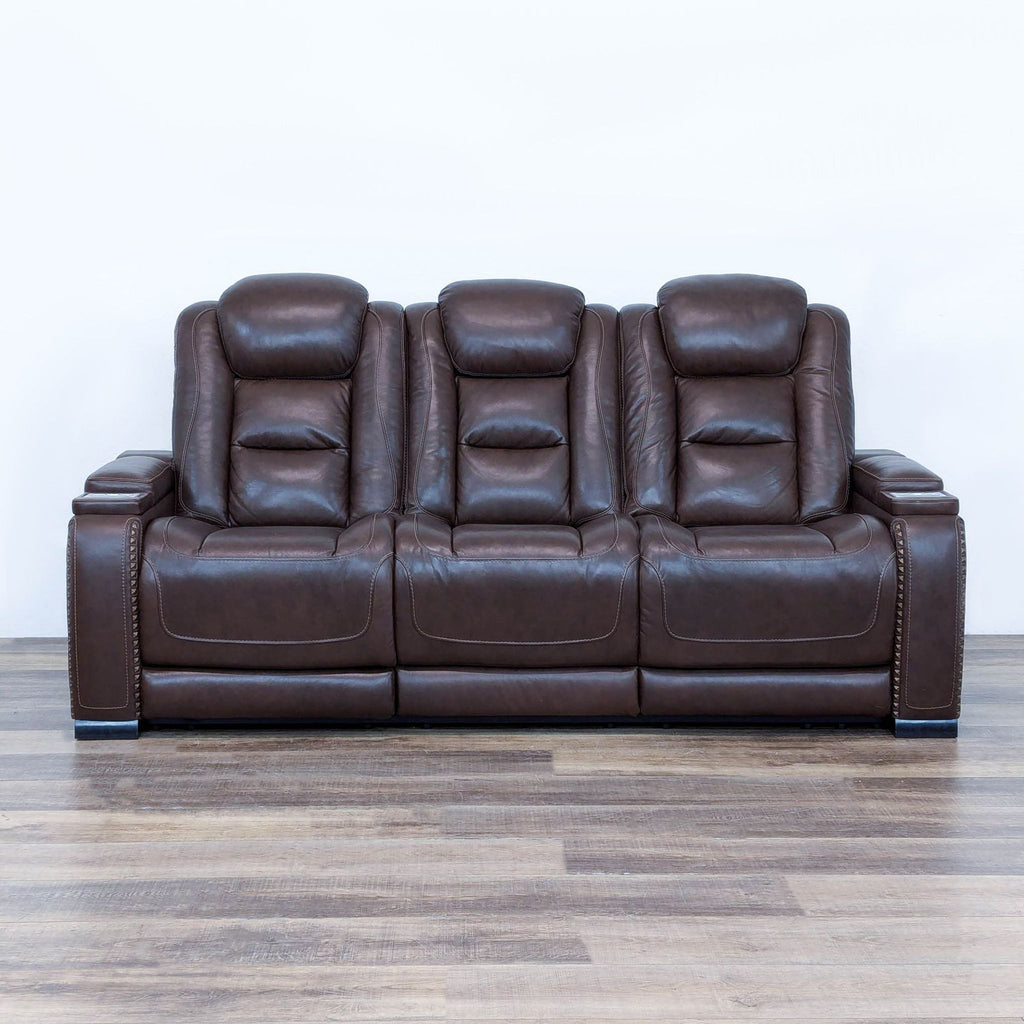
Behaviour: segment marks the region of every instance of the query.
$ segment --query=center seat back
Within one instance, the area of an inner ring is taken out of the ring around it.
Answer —
[[[574,288],[545,282],[517,280],[458,281],[442,290],[438,303],[412,305],[406,312],[410,343],[409,378],[410,452],[406,510],[433,514],[449,523],[578,525],[596,516],[621,509],[621,478],[618,454],[619,421],[616,311],[608,306],[586,305],[582,294]]]
[[[406,512],[396,527],[395,597],[399,713],[411,715],[587,715],[636,714],[638,527],[622,512],[617,315],[612,307],[587,304],[579,290],[558,284],[518,280],[463,281],[445,287],[437,302],[406,308],[409,343],[409,448]]]

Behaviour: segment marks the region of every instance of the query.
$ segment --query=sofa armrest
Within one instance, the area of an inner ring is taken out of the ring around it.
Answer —
[[[174,514],[174,473],[169,454],[159,453],[152,455],[125,455],[89,476],[85,493],[73,502],[75,514],[69,524],[67,568],[70,696],[76,736],[88,738],[116,738],[136,735],[140,706],[141,657],[139,636],[138,593],[143,532],[155,518]]]
[[[864,450],[856,452],[852,467],[852,486],[855,493],[891,516],[918,515],[956,515],[959,511],[958,498],[943,489],[942,479],[919,463],[897,452],[890,450]]]
[[[140,515],[152,508],[173,492],[175,484],[175,472],[170,452],[132,452],[127,452],[93,472],[86,480],[84,493],[73,500],[72,509],[75,514]]]
[[[897,569],[897,601],[892,674],[894,727],[898,735],[955,735],[960,709],[962,671],[966,554],[964,528],[957,498],[945,491],[941,478],[920,464],[893,450],[857,451],[853,461],[851,510],[875,514],[888,524],[892,535]]]

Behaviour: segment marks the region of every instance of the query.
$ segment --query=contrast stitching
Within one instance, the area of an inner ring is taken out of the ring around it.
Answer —
[[[395,508],[399,498],[398,472],[388,434],[380,399],[379,383],[380,379],[380,371],[383,349],[384,328],[382,319],[376,311],[367,306],[367,311],[377,320],[378,332],[378,350],[375,365],[374,397],[382,432],[391,470],[393,485],[392,498],[389,509]]]
[[[662,517],[657,517],[656,522],[665,542],[674,549],[690,559],[706,559],[717,562],[768,563],[778,563],[780,558],[748,558],[735,556],[725,557],[703,554],[698,548],[697,553],[687,551],[676,544],[668,537],[664,527]],[[828,538],[833,545],[833,552],[825,555],[795,556],[784,558],[785,562],[798,561],[808,561],[829,560],[848,557],[861,553],[870,546],[872,540],[871,531],[864,516],[858,513],[851,513],[861,520],[867,531],[867,540],[860,548],[840,554],[835,548],[834,541]]]
[[[91,482],[99,484],[112,483],[153,484],[164,474],[172,469],[171,464],[164,462],[156,472],[148,476],[113,473],[95,474],[89,478]]]
[[[598,321],[600,329],[600,345],[594,390],[599,418],[606,452],[609,489],[609,503],[598,514],[611,511],[615,501],[611,446],[603,406],[602,372],[604,364],[606,348],[606,333],[602,317],[593,309],[585,307],[584,312],[590,312]],[[581,320],[581,335],[582,333],[582,318]]]
[[[125,706],[127,706],[131,690],[131,680],[130,676],[131,664],[129,655],[130,635],[131,626],[130,622],[131,608],[129,573],[130,547],[130,534],[131,520],[126,520],[123,531],[122,550],[122,614],[124,622],[123,648],[126,688]]]
[[[497,557],[446,555],[438,552],[422,541],[419,532],[419,513],[415,513],[413,517],[414,525],[414,538],[418,546],[430,553],[430,557],[452,562],[483,562],[506,563],[567,560],[585,560],[601,557],[616,546],[619,540],[620,530],[618,515],[615,516],[615,532],[613,538],[606,548],[588,555],[552,555],[508,557]],[[582,536],[579,541],[582,545]]]
[[[906,660],[904,666],[904,693],[905,705],[908,709],[919,710],[935,710],[955,705],[959,717],[959,701],[962,678],[963,638],[963,613],[964,583],[966,564],[965,539],[963,533],[963,522],[958,517],[956,523],[958,554],[957,563],[956,598],[954,602],[954,634],[956,638],[949,699],[933,705],[923,705],[912,703],[909,684],[909,663],[910,629],[906,630]],[[911,547],[908,529],[906,546],[907,560],[907,602],[906,615],[909,626],[910,610],[910,597],[913,577]],[[905,525],[905,520],[894,520],[894,525],[898,522]]]
[[[625,342],[622,326],[622,319],[616,312],[616,364],[618,392],[619,429],[618,468],[620,475],[619,497],[625,512],[628,499],[627,456],[625,433],[626,407],[625,384]]]
[[[429,633],[420,626],[417,615],[413,578],[410,569],[402,559],[396,555],[396,563],[402,566],[409,586],[412,622],[416,631],[426,638],[445,642],[493,646],[509,646],[542,647],[567,645],[594,642],[606,639],[614,633],[619,626],[625,582],[630,569],[639,560],[639,556],[635,556],[626,564],[620,580],[616,610],[612,626],[606,633],[591,637],[555,640],[535,641],[516,641],[458,638]]]
[[[171,519],[165,520],[162,538],[162,548],[169,550],[182,557],[214,561],[265,562],[314,563],[348,559],[362,552],[372,545],[380,512],[371,515],[371,530],[368,538],[361,546],[345,554],[334,554],[321,556],[290,556],[286,555],[274,556],[214,555],[182,551],[168,541],[168,530]],[[156,572],[155,566],[145,558],[152,568]],[[334,545],[337,552],[337,539]]]
[[[844,458],[844,464],[847,468],[846,475],[844,497],[840,503],[828,509],[818,512],[811,513],[800,520],[804,522],[835,513],[845,508],[849,502],[851,482],[852,456],[846,445],[845,437],[836,397],[835,374],[838,351],[838,325],[834,318],[825,309],[815,309],[814,312],[819,312],[828,317],[833,327],[833,341],[832,362],[830,372],[830,396]],[[805,330],[807,317],[805,314]]]
[[[335,540],[334,550],[332,553],[332,558],[345,559],[372,546],[375,536],[378,520],[383,513],[372,513],[370,534],[366,542],[360,547],[351,552],[343,555],[338,555],[338,545],[343,534],[340,530]]]
[[[638,498],[638,486],[639,470],[647,429],[653,390],[653,381],[648,353],[643,338],[644,321],[653,313],[657,312],[656,307],[651,307],[641,316],[637,330],[637,340],[644,362],[647,381],[646,390],[646,398],[643,422],[634,465],[632,499],[638,510],[646,511],[656,515],[664,514],[655,509],[642,505]],[[677,456],[676,474],[679,473]]]
[[[131,616],[131,634],[132,682],[134,690],[134,710],[137,718],[141,716],[141,671],[139,613],[139,545],[141,524],[139,519],[131,519],[130,524],[129,551],[130,562],[129,573],[129,597]]]
[[[190,451],[191,438],[198,411],[200,392],[200,379],[198,355],[196,345],[196,329],[201,318],[208,313],[216,313],[215,307],[209,307],[198,314],[193,320],[191,328],[191,349],[194,367],[194,391],[193,406],[188,427],[183,445],[181,469],[176,482],[178,502],[180,506],[194,516],[204,519],[209,519],[189,506],[184,500],[182,490],[183,481]]]
[[[405,503],[408,478],[407,471],[409,458],[408,443],[408,387],[407,348],[408,341],[407,322],[404,309],[400,309],[399,314],[400,343],[399,348],[400,372],[399,386],[400,391],[401,429],[399,440],[401,447],[401,457],[398,468],[398,493],[393,510],[398,514],[402,511]]]
[[[675,633],[669,626],[665,577],[657,566],[644,560],[657,576],[660,582],[663,612],[663,624],[666,632],[676,640],[688,642],[712,643],[788,643],[826,641],[852,639],[865,635],[876,625],[880,603],[880,597],[886,573],[895,558],[895,553],[886,560],[879,574],[873,613],[868,626],[859,632],[827,636],[789,637],[785,638],[775,637],[736,638],[728,637],[685,636]]]
[[[70,643],[69,658],[69,685],[73,704],[81,704],[78,688],[79,671],[78,666],[77,593],[76,595],[77,580],[76,568],[77,562],[77,546],[76,542],[77,520],[72,518],[69,534],[67,557],[68,616],[70,625],[69,639]]]
[[[904,520],[894,518],[892,525],[897,561],[897,583],[894,651],[892,675],[892,710],[894,718],[898,718],[900,714],[901,688],[904,676],[903,669],[904,617],[904,597],[906,582]]]
[[[312,639],[276,640],[227,638],[180,634],[170,629],[165,619],[162,589],[158,575],[152,564],[144,560],[152,573],[157,589],[157,602],[159,619],[164,632],[175,639],[196,642],[249,645],[279,646],[344,642],[357,639],[365,634],[369,628],[372,620],[375,589],[380,570],[393,556],[389,553],[380,559],[372,574],[369,591],[367,616],[364,625],[358,632],[342,636]]]
[[[437,308],[431,305],[423,314],[420,321],[419,341],[422,348],[428,376],[428,389],[426,405],[423,415],[422,425],[419,438],[419,448],[413,478],[414,501],[416,505],[420,506],[419,479],[425,447],[426,433],[433,402],[434,382],[432,364],[425,334],[425,323],[428,316]]]
[[[128,706],[131,687],[129,672],[127,632],[129,628],[129,610],[124,601],[127,590],[126,560],[129,547],[129,532],[132,524],[139,521],[134,519],[127,519],[123,531],[121,568],[122,576],[122,614],[125,632],[122,638],[122,648],[125,665],[126,691],[125,702],[120,705],[94,705],[85,703],[81,698],[78,659],[77,594],[74,603],[75,612],[73,625],[75,677],[75,692],[79,708],[93,710],[120,710]],[[77,530],[73,520],[72,531],[75,537],[72,572],[73,585],[77,589]]]
[[[958,537],[958,567],[956,617],[954,625],[957,635],[956,663],[954,667],[953,692],[951,703],[955,702],[956,716],[959,717],[961,708],[962,678],[964,651],[966,571],[966,548],[965,525],[962,519],[957,516],[956,525]]]
[[[908,626],[912,612],[912,586],[913,578],[912,547],[909,532],[906,528],[906,544],[905,548],[906,568],[906,588],[904,612],[905,621]],[[905,694],[905,699],[908,705],[910,704],[909,684],[910,680],[910,649],[912,636],[911,630],[907,627],[904,634],[903,671]],[[904,521],[903,526],[907,528]]]
[[[912,476],[900,475],[897,477],[878,475],[866,469],[862,464],[854,463],[853,468],[856,473],[863,474],[881,483],[884,483],[889,485],[907,483],[932,483],[937,482],[942,479],[936,475],[922,476]]]

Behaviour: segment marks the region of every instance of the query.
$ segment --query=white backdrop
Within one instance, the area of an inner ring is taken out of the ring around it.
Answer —
[[[939,472],[962,500],[969,550],[968,630],[975,632],[1024,632],[1024,455],[1024,347],[1021,335],[1024,236],[1019,3],[636,2],[304,2],[42,3],[7,8],[0,43],[0,93],[3,105],[0,524],[0,636],[65,633],[64,542],[70,502],[87,473],[126,447],[169,447],[173,321],[180,308],[256,271],[318,270],[356,277],[377,297],[406,303],[433,297],[449,279],[487,276],[538,277],[577,285],[595,302],[650,301],[663,280],[690,273],[741,271],[792,277],[815,299],[845,307],[853,326],[858,446],[898,448]]]

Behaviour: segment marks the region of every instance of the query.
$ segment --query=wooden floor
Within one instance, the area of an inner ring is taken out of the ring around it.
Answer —
[[[960,740],[898,740],[881,730],[847,729],[216,731],[150,731],[137,742],[73,743],[62,640],[0,640],[0,1019],[4,1024],[140,1022],[496,1021],[539,1022],[970,1021],[975,1024],[1024,1020],[1024,641],[1023,637],[969,640]]]

